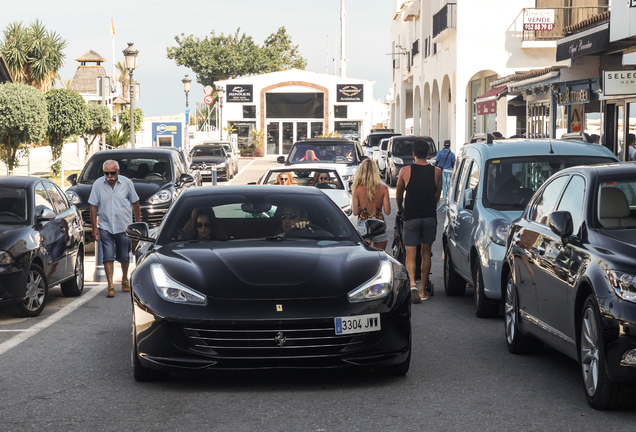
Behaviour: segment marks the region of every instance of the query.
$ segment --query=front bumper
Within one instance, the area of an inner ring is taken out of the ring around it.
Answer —
[[[337,307],[342,299],[316,299],[281,301],[258,300],[254,301],[234,300],[217,301],[205,307],[158,304],[153,298],[150,303],[172,311],[161,314],[149,307],[142,297],[153,297],[146,287],[133,286],[133,330],[141,363],[145,367],[158,370],[173,371],[188,369],[332,368],[358,366],[387,366],[404,362],[410,353],[410,305],[408,288],[404,288],[393,298],[366,304],[352,304],[347,307]],[[335,335],[334,317],[366,314],[379,312],[381,317],[381,331],[348,335]],[[277,302],[288,313],[275,312]],[[397,304],[387,309],[387,301]],[[328,317],[318,311],[329,311]]]
[[[228,167],[224,167],[222,168],[217,168],[216,170],[217,174],[217,178],[221,177],[226,178],[228,174]],[[201,175],[202,179],[212,179],[213,175],[212,170],[201,170],[203,171],[199,171]]]
[[[628,351],[636,350],[636,304],[614,297],[605,302],[601,298],[599,301],[601,308],[602,324],[602,328],[605,346],[606,369],[609,377],[613,382],[628,383],[632,384],[636,383],[636,364],[624,361],[624,356]]]
[[[28,273],[26,270],[26,265],[8,265],[4,266],[0,266],[0,304],[8,304],[20,301],[26,296],[26,286]]]
[[[505,247],[497,244],[489,240],[487,245],[481,257],[482,274],[484,283],[484,294],[490,299],[497,300],[501,300],[502,296],[502,268],[505,256]]]

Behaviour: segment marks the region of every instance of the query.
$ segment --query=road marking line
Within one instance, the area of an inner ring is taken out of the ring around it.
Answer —
[[[24,332],[33,331],[35,330],[29,329],[14,329],[12,330],[0,330],[0,332]]]
[[[104,286],[100,288],[93,288],[84,293],[84,295],[70,303],[60,310],[44,320],[36,324],[27,331],[21,333],[0,344],[0,355],[23,342],[32,336],[40,332],[83,305],[105,289],[108,285],[104,284]]]
[[[227,185],[231,184],[234,180],[235,179],[239,176],[252,164],[257,160],[255,159],[250,162],[237,173],[232,179],[225,183]]]

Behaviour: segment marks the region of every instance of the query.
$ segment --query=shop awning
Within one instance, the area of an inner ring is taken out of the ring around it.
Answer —
[[[497,100],[500,95],[507,90],[507,85],[502,85],[504,86],[496,87],[476,98],[477,108],[477,115],[483,115],[496,113],[497,109]]]

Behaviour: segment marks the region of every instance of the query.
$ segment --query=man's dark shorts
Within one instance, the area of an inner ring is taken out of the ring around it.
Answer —
[[[437,229],[437,217],[432,217],[430,218],[421,218],[405,220],[404,223],[404,246],[418,246],[421,244],[432,245],[435,241]]]
[[[103,262],[115,261],[115,260],[121,263],[128,263],[130,259],[131,248],[131,241],[124,233],[112,234],[105,230],[99,228],[99,233],[103,256]]]

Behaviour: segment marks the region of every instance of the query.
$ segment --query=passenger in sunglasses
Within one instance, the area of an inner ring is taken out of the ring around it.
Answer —
[[[190,218],[180,234],[178,239],[195,240],[219,240],[228,238],[227,233],[218,226],[216,217],[212,209],[207,207],[205,208],[196,208],[193,210]]]
[[[280,185],[296,185],[297,183],[294,179],[292,173],[290,172],[282,172],[277,175],[277,176],[275,184]]]

